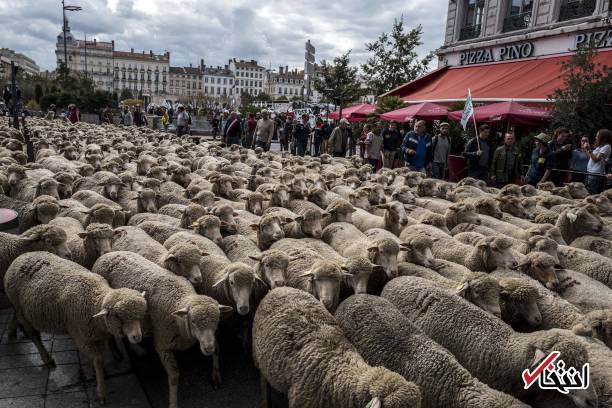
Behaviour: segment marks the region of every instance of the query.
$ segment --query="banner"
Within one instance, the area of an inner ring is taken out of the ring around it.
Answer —
[[[468,94],[464,108],[461,120],[461,124],[464,130],[465,131],[467,127],[467,124],[469,120],[473,115],[474,113],[471,94],[470,89],[468,89]]]

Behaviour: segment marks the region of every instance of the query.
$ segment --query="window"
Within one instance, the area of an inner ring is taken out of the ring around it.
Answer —
[[[208,77],[205,77],[204,80],[205,83],[208,83]]]
[[[223,78],[223,84],[227,84],[227,78]]]
[[[508,5],[507,16],[504,20],[503,31],[507,32],[526,28],[529,26],[531,19],[532,6],[533,4],[532,0],[508,0]]]
[[[217,78],[217,84],[221,84],[221,78]]]
[[[578,18],[591,16],[594,13],[596,5],[596,0],[562,0],[559,18],[559,21],[564,21]]]
[[[170,80],[170,86],[174,86],[174,81],[172,80]]]
[[[229,80],[229,85],[232,85],[233,84],[233,80],[231,77]]]
[[[465,40],[479,37],[481,30],[481,25],[483,20],[484,12],[484,0],[467,0],[467,9],[465,15],[465,20],[464,25],[460,33],[460,40]]]
[[[220,95],[221,93],[221,89],[219,86],[217,89],[217,95]]]

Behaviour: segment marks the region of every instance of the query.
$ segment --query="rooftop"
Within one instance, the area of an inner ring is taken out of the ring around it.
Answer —
[[[170,56],[169,51],[164,54],[155,54],[150,50],[148,54],[144,51],[141,53],[135,53],[132,48],[132,51],[128,52],[122,51],[114,51],[113,54],[114,58],[120,58],[136,60],[148,61],[165,62],[169,62]]]
[[[171,66],[169,70],[170,74],[180,74],[195,75],[199,75],[199,76],[203,74],[200,68],[188,67],[173,67]]]
[[[233,76],[232,72],[227,68],[221,67],[215,67],[209,66],[211,67],[205,67],[204,70],[204,75],[211,76]]]
[[[236,60],[238,59],[234,58],[228,62],[233,62],[236,66],[238,68],[251,68],[266,69],[263,67],[258,65],[258,62],[255,60],[246,61],[241,59],[242,60]]]

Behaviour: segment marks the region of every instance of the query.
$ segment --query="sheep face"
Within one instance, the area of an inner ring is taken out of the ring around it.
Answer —
[[[475,201],[474,204],[476,211],[480,214],[487,215],[499,219],[503,218],[503,213],[498,202],[496,200],[489,198],[480,198]]]
[[[102,186],[104,186],[103,192],[103,196],[110,199],[114,201],[116,201],[118,197],[118,193],[121,186],[119,183],[101,183]]]
[[[547,254],[539,252],[531,252],[526,257],[524,261],[519,265],[519,269],[537,280],[550,290],[554,290],[558,288],[559,284],[557,273],[558,268],[557,263],[554,258]]]
[[[157,196],[155,192],[150,189],[145,189],[137,193],[138,206],[139,212],[157,213]]]
[[[70,259],[71,255],[66,243],[67,239],[67,235],[64,230],[56,226],[43,224],[32,228],[20,235],[20,239],[30,242],[34,251],[45,251],[50,252],[58,256],[66,259]]]
[[[523,205],[521,199],[514,197],[509,198],[504,198],[500,200],[500,204],[502,211],[506,212],[516,217],[526,219],[533,219],[533,213],[529,212]]]
[[[492,271],[498,268],[507,269],[517,269],[518,264],[511,249],[511,243],[504,238],[490,237],[485,237],[478,242],[476,248],[481,251],[483,262],[487,271]]]
[[[370,187],[368,199],[369,199],[371,205],[375,205],[382,204],[386,203],[386,198],[384,188],[382,185],[378,184]]]
[[[27,178],[26,173],[24,168],[20,166],[14,165],[12,165],[8,167],[7,174],[7,180],[9,185],[12,186],[16,186],[21,180]]]
[[[430,268],[435,265],[435,260],[432,251],[433,241],[426,237],[412,238],[409,242],[400,244],[400,251],[408,251],[407,260],[410,262],[426,267]]]
[[[480,225],[481,221],[475,207],[470,204],[455,204],[446,211],[454,211],[453,217],[451,217],[455,219],[455,225],[465,223],[469,224]],[[451,226],[446,225],[450,228]]]
[[[533,197],[538,195],[539,194],[537,189],[534,186],[527,184],[520,187],[521,192],[523,196],[528,197]]]
[[[293,199],[305,199],[308,194],[308,189],[305,180],[301,177],[297,177],[292,180],[290,187],[291,191],[290,195]]]
[[[579,182],[573,182],[567,184],[568,189],[570,194],[572,198],[578,199],[582,199],[588,197],[589,193],[584,184]]]
[[[218,245],[222,245],[223,238],[221,234],[221,222],[218,217],[210,215],[206,215],[201,217],[194,223],[191,226],[197,234],[201,235],[209,239]]]
[[[225,273],[222,278],[213,285],[213,287],[220,285],[226,285],[236,306],[237,313],[243,316],[248,314],[250,310],[250,302],[252,291],[256,281],[260,281],[253,271],[252,268],[245,264],[239,263],[234,263],[227,266]]]
[[[278,216],[270,215],[266,215],[261,219],[259,224],[252,224],[251,227],[258,232],[259,239],[268,242],[272,242],[277,241],[284,238],[284,232],[282,227],[280,218]]]
[[[185,328],[184,332],[188,338],[194,338],[198,341],[202,354],[206,356],[212,355],[215,351],[216,345],[215,332],[216,332],[221,313],[232,310],[231,307],[220,305],[205,298],[201,299],[196,298],[192,299],[189,305],[172,313],[178,326]]]
[[[569,211],[564,215],[571,224],[573,234],[576,236],[591,235],[597,235],[603,230],[604,226],[602,219],[598,216],[594,214],[587,208],[582,208],[576,211]]]
[[[391,194],[391,198],[393,201],[397,201],[404,204],[413,204],[416,202],[416,198],[413,192],[409,188],[405,186],[401,186],[401,187],[397,189]]]
[[[59,211],[59,204],[53,199],[48,196],[49,200],[37,200],[42,197],[38,197],[34,202],[37,221],[41,224],[48,224],[51,220],[55,219]]]
[[[88,164],[89,164],[96,170],[100,170],[102,166],[102,156],[97,154],[91,154],[93,155],[86,156],[86,160]]]
[[[527,242],[531,252],[542,252],[552,256],[555,261],[559,262],[558,253],[558,243],[549,237],[537,235],[529,238]]]
[[[114,336],[126,336],[131,343],[135,344],[140,342],[142,338],[141,322],[143,321],[147,308],[147,304],[144,293],[140,293],[135,290],[124,288],[112,289],[104,298],[102,302],[102,310],[93,317],[98,318],[103,318],[109,333]]]
[[[505,303],[505,309],[511,312],[512,316],[504,316],[504,319],[510,320],[509,323],[520,322],[525,322],[532,327],[539,327],[542,321],[542,317],[537,303],[538,297],[538,291],[533,287],[524,283],[518,279],[511,278],[500,281],[500,299]]]
[[[307,197],[309,201],[310,201],[321,208],[326,208],[329,204],[328,200],[327,199],[327,195],[324,189],[318,188],[315,187],[310,190]]]
[[[284,207],[288,204],[290,199],[289,195],[289,191],[286,185],[276,185],[272,192],[271,199],[271,203],[278,204],[278,206]]]
[[[355,207],[360,208],[368,212],[371,208],[368,196],[368,192],[361,190],[349,194],[348,199],[351,204]]]
[[[72,161],[76,160],[79,158],[79,154],[76,148],[72,146],[68,146],[70,147],[65,148],[63,152],[63,155],[65,159]]]
[[[177,244],[169,249],[167,254],[162,260],[163,267],[164,267],[175,274],[185,278],[194,285],[199,285],[202,281],[202,277],[200,267],[200,262],[202,254],[200,250],[194,245],[190,244]]]
[[[404,176],[404,185],[408,187],[417,187],[422,179],[423,178],[423,174],[418,172],[410,172]]]
[[[53,197],[56,199],[59,199],[59,195],[58,188],[59,184],[56,180],[52,179],[44,179],[39,181],[37,190],[36,195],[38,196],[45,195]]]
[[[494,316],[501,317],[501,308],[499,302],[499,294],[500,290],[498,284],[495,280],[484,273],[476,273],[475,277],[463,281],[457,288],[457,294]]]
[[[258,269],[263,276],[263,280],[273,289],[279,287],[285,286],[286,280],[286,271],[290,262],[287,255],[282,252],[275,250],[269,250],[260,255],[249,256],[249,258],[258,262]]]
[[[322,216],[320,211],[312,210],[310,209],[305,212],[303,216],[299,216],[294,220],[299,223],[303,233],[308,236],[316,239],[320,239],[322,235],[322,227],[321,222]],[[325,213],[324,216],[328,216]]]
[[[258,216],[264,215],[263,214],[264,209],[263,206],[264,196],[258,193],[251,193],[246,200],[246,210]]]
[[[199,191],[193,195],[187,191],[185,192],[188,197],[192,197],[191,200],[193,203],[198,204],[204,207],[213,207],[218,200],[219,202],[219,198],[215,197],[212,192],[203,190],[204,191]]]
[[[379,265],[374,265],[366,258],[360,257],[348,258],[346,263],[341,267],[346,281],[353,290],[355,294],[367,294],[367,285],[372,272],[384,272],[384,268]]]
[[[228,205],[223,205],[216,208],[213,212],[220,220],[220,227],[222,232],[229,234],[235,234],[237,231],[237,225],[234,217],[238,217],[238,213],[235,213],[232,207]]]
[[[433,197],[437,195],[437,189],[436,182],[433,180],[429,179],[425,179],[418,184],[417,191],[419,197]]]
[[[379,265],[383,268],[388,278],[391,279],[397,276],[398,270],[398,255],[400,248],[396,241],[389,239],[380,239],[367,249],[370,259],[374,264]]]
[[[340,284],[342,277],[342,273],[340,267],[334,263],[324,260],[320,260],[313,265],[311,270],[302,275],[304,277],[310,280],[313,295],[330,311],[334,311],[337,306],[338,302],[340,288]]]

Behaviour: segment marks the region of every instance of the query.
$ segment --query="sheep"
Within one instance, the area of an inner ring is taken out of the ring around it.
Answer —
[[[281,219],[285,220],[285,224],[283,226],[284,236],[290,238],[300,238],[311,237],[320,239],[322,232],[321,221],[322,217],[328,216],[326,212],[322,214],[322,210],[316,210],[308,209],[304,211],[302,215],[298,215],[287,209],[278,207],[270,207],[264,211],[264,214],[271,214],[279,216]]]
[[[272,243],[280,239],[284,238],[284,233],[281,220],[277,215],[269,214],[261,217],[258,223],[251,223],[250,228],[257,232],[257,243],[261,251],[268,249]]]
[[[168,204],[158,209],[158,213],[180,219],[179,227],[183,228],[187,228],[199,218],[205,215],[209,212],[205,207],[195,203],[192,203],[187,205],[175,204]]]
[[[112,208],[115,212],[113,223],[114,226],[122,226],[126,224],[126,219],[129,217],[130,213],[125,211],[120,205],[108,199],[93,191],[87,190],[82,190],[74,193],[71,199],[79,202],[85,206],[85,207],[92,208],[98,204],[105,204]]]
[[[242,262],[254,268],[258,276],[272,289],[285,285],[286,281],[286,272],[289,261],[288,257],[283,252],[272,249],[262,252],[259,249],[256,244],[246,237],[241,235],[233,235],[223,239],[222,245],[228,259],[233,262]]]
[[[342,303],[334,315],[344,334],[369,364],[376,366],[382,366],[397,372],[409,381],[413,381],[421,390],[423,407],[442,407],[457,408],[477,406],[496,407],[528,407],[526,405],[508,395],[490,388],[471,375],[455,358],[451,353],[429,338],[387,300],[369,295],[356,295]]]
[[[573,331],[579,334],[583,334],[590,335],[606,344],[608,347],[612,348],[612,310],[595,310],[585,314],[583,321],[574,326]]]
[[[513,224],[488,216],[484,215],[480,215],[481,225],[492,229],[504,235],[517,239],[524,240],[528,238],[527,232]]]
[[[112,226],[105,224],[90,224],[86,231],[78,220],[71,218],[60,217],[51,221],[49,225],[54,225],[64,230],[67,235],[67,246],[70,253],[70,260],[89,269],[98,257],[111,251],[111,243],[114,233]]]
[[[158,194],[150,188],[146,188],[136,192],[128,191],[120,196],[119,203],[124,210],[128,211],[132,214],[145,213],[143,212],[153,213],[157,213],[158,206],[157,202]]]
[[[464,266],[473,271],[485,271],[489,272],[497,268],[506,268],[515,269],[518,264],[511,250],[511,242],[503,237],[485,237],[477,242],[475,246],[467,245],[451,238],[436,240],[432,248],[434,256],[449,261],[456,262]]]
[[[562,212],[555,225],[560,231],[565,242],[570,243],[581,236],[588,235],[598,235],[603,229],[603,222],[598,216],[594,215],[591,206],[587,206],[579,209],[569,209]]]
[[[396,373],[381,367],[372,367],[368,365],[344,336],[335,319],[310,295],[294,288],[283,287],[275,289],[264,298],[255,314],[253,329],[253,358],[262,378],[262,407],[269,408],[268,382],[275,390],[288,394],[290,408],[330,408],[334,407],[361,408],[367,405],[392,408],[420,406],[421,395],[417,387]]]
[[[526,391],[520,374],[524,369],[532,367],[551,351],[560,351],[562,359],[570,366],[581,368],[587,361],[587,350],[571,333],[556,329],[531,333],[517,333],[499,319],[490,315],[473,305],[421,278],[415,277],[400,277],[388,283],[381,295],[394,305],[430,338],[451,352],[463,367],[486,384],[496,389],[510,394],[522,400],[542,392],[534,387]],[[597,406],[597,395],[592,385],[586,390],[571,390],[567,396],[580,407],[590,407]],[[495,339],[494,342],[483,342],[482,339]]]
[[[168,238],[176,233],[183,231],[188,231],[183,228],[171,226],[165,223],[157,221],[144,221],[140,223],[139,222],[138,227],[148,234],[152,238],[159,243],[163,244]]]
[[[428,267],[433,266],[433,254],[431,250],[433,242],[430,238],[421,236],[413,237],[407,242],[403,242],[396,236],[387,230],[376,228],[372,228],[364,233],[371,242],[376,242],[382,239],[389,239],[397,242],[400,247],[400,252],[398,255],[398,262],[408,262]]]
[[[402,230],[408,223],[408,218],[403,204],[396,202],[389,202],[391,203],[379,204],[375,207],[383,211],[382,216],[371,214],[357,207],[352,215],[352,222],[360,231],[364,232],[372,228],[383,228],[389,230],[398,236]]]
[[[0,194],[0,208],[7,208],[16,211],[18,215],[18,232],[21,233],[34,226],[48,223],[57,216],[60,210],[60,204],[55,198],[48,196],[40,196],[36,198],[31,202],[27,202],[19,200]]]
[[[608,258],[612,258],[612,241],[599,237],[586,235],[581,237],[580,237],[571,242],[570,246],[576,248],[591,251],[599,254]]]
[[[398,201],[403,204],[415,204],[416,197],[410,188],[404,186],[400,186],[400,187],[391,192],[390,200],[394,201]]]
[[[8,269],[5,276],[6,293],[14,307],[17,320],[23,327],[27,335],[33,340],[44,363],[51,368],[55,366],[53,359],[41,341],[40,332],[70,335],[81,351],[92,357],[96,376],[96,395],[99,402],[104,403],[106,396],[106,388],[104,378],[104,370],[103,343],[112,336],[126,336],[131,343],[139,343],[142,337],[141,324],[148,306],[143,294],[131,289],[121,288],[111,288],[105,279],[74,263],[45,252],[31,252],[19,256]]]
[[[117,236],[114,237],[112,245],[112,251],[130,251],[141,255],[146,259],[174,273],[187,279],[194,284],[199,284],[202,280],[202,276],[199,265],[202,251],[194,245],[190,243],[184,243],[175,245],[171,247],[166,247],[153,239],[138,227],[127,226],[116,228]]]
[[[164,248],[169,249],[180,244],[188,244],[195,245],[199,249],[201,253],[206,253],[214,255],[225,256],[223,251],[216,243],[205,237],[194,233],[194,232],[181,231],[174,234],[167,239],[163,244]]]
[[[354,190],[347,186],[335,186],[331,191],[339,195],[343,198],[349,201],[354,207],[362,209],[366,211],[370,210],[371,206],[369,199],[371,189],[368,187],[361,187],[356,190]],[[329,192],[328,195],[329,198]]]
[[[607,287],[612,288],[612,260],[593,252],[562,245],[558,247],[559,261],[564,268],[573,270],[584,274],[606,285]]]
[[[180,224],[180,219],[167,215],[160,214],[154,213],[139,213],[133,215],[128,222],[128,226],[138,226],[142,223],[148,221],[152,221],[166,224],[166,225],[179,228]]]
[[[116,210],[105,204],[97,204],[89,208],[85,206],[78,201],[70,199],[59,200],[60,209],[58,213],[58,217],[69,217],[78,220],[85,228],[91,223],[108,224],[113,226],[116,213]]]
[[[612,204],[610,201],[610,199],[603,194],[593,195],[587,197],[583,200],[585,204],[591,204],[595,206],[598,210],[599,214],[603,216],[612,215]]]
[[[179,374],[174,351],[186,350],[198,342],[202,354],[209,356],[217,352],[215,335],[221,314],[232,312],[231,307],[220,304],[212,298],[197,294],[191,284],[185,280],[170,273],[157,265],[134,253],[120,251],[110,253],[100,257],[91,270],[108,280],[111,286],[129,288],[144,292],[148,306],[147,325],[144,332],[144,336],[153,336],[155,348],[168,377],[169,397],[169,408],[177,408],[178,378]],[[213,358],[213,382],[218,386],[221,381],[217,354]]]
[[[53,225],[44,224],[33,227],[19,235],[16,235],[0,232],[0,247],[3,251],[0,255],[0,292],[4,291],[4,276],[8,268],[17,257],[25,253],[35,251],[46,251],[68,259],[71,255],[66,243],[67,239],[67,233],[62,229]]]
[[[542,315],[538,303],[540,297],[537,289],[527,281],[515,278],[498,278],[499,290],[499,300],[502,320],[511,325],[526,323],[528,325],[532,327],[539,327],[542,323]]]
[[[237,227],[236,218],[238,217],[238,213],[229,205],[222,204],[217,206],[212,209],[212,215],[219,217],[220,223],[221,233],[226,236],[227,235],[237,234]]]

